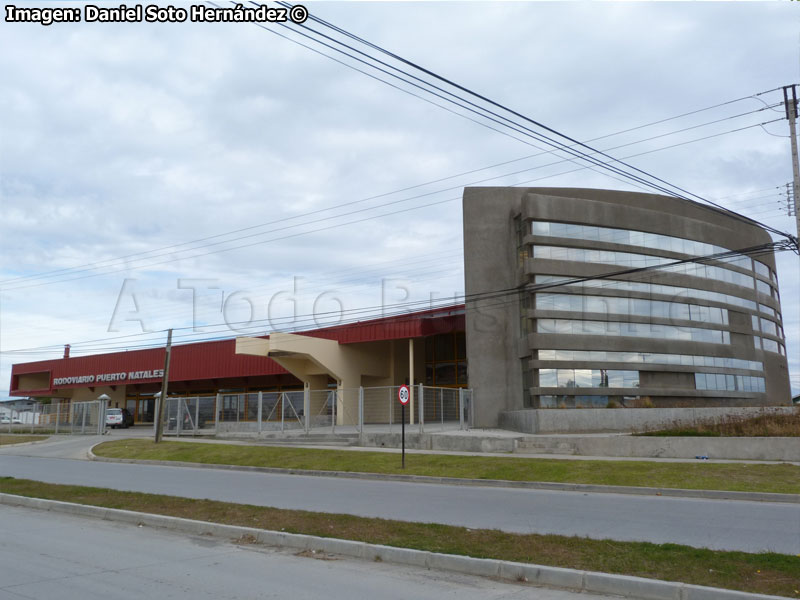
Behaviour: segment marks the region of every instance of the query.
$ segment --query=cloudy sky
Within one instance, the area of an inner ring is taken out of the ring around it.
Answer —
[[[338,318],[342,308],[347,319],[374,315],[375,308],[409,301],[442,302],[463,291],[460,191],[467,184],[639,188],[569,162],[493,130],[392,87],[252,24],[0,24],[0,398],[7,395],[11,363],[59,357],[66,342],[76,354],[163,344],[165,328],[174,327],[177,342],[314,325]],[[686,189],[783,230],[795,232],[780,192],[791,179],[788,129],[775,88],[800,81],[800,13],[793,3],[422,3],[307,3],[310,12],[567,134],[593,144]],[[800,321],[798,257],[784,252],[777,259],[794,392],[800,391]],[[643,128],[639,126],[713,106],[717,107]]]

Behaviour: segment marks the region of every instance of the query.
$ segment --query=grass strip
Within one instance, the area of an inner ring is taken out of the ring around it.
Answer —
[[[30,442],[42,440],[47,438],[47,436],[37,435],[11,434],[0,434],[0,446]]]
[[[721,420],[698,423],[692,426],[676,426],[661,430],[643,432],[636,435],[651,436],[733,437],[800,437],[800,407],[789,414],[779,414],[769,413],[747,418],[736,416],[730,416]]]
[[[406,454],[406,469],[400,469],[400,455],[395,453],[198,443],[171,441],[158,444],[142,439],[130,439],[103,443],[93,449],[95,454],[102,457],[170,461],[312,470],[378,473],[396,473],[442,477],[528,481],[690,489],[784,493],[800,494],[800,466],[788,464],[679,463],[647,461],[597,461],[421,454]]]
[[[444,553],[505,560],[636,576],[796,598],[800,597],[800,557],[773,553],[722,552],[673,544],[656,544],[641,542],[623,542],[551,535],[511,534],[495,530],[488,530],[293,510],[121,491],[91,487],[52,484],[13,478],[0,478],[0,491],[11,494],[193,519],[197,520],[343,539]]]

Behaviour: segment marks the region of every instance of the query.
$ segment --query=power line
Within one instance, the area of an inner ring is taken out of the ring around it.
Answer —
[[[590,280],[607,279],[656,271],[666,271],[677,266],[692,263],[724,262],[725,258],[734,258],[742,255],[755,256],[764,253],[780,252],[789,249],[789,241],[768,243],[742,249],[726,251],[704,256],[695,256],[683,259],[679,259],[660,265],[629,268],[596,275],[568,279],[560,282],[523,286],[525,291],[532,291],[568,285]],[[355,321],[344,321],[331,326],[359,321],[365,313],[373,315],[378,310],[384,311],[388,308],[399,309],[407,309],[430,304],[430,299],[383,305],[376,305],[349,310],[311,313],[291,317],[296,321],[299,316],[307,321],[316,320],[325,315],[340,315],[344,313],[360,315]],[[518,293],[523,290],[517,286],[500,290],[456,296],[464,302],[492,299],[505,295]],[[263,323],[270,319],[261,319],[241,322],[212,324],[206,327],[223,326],[229,329],[233,325],[249,324],[239,329],[263,329]],[[111,348],[101,344],[81,350],[85,351],[108,350],[116,348],[127,349],[161,347],[161,343],[151,344],[118,346]],[[50,348],[60,348],[59,345],[19,349],[0,352],[4,354],[15,354]],[[132,334],[121,338],[148,336],[164,332],[146,332],[141,334]],[[218,338],[203,339],[202,342],[228,340],[230,336]],[[195,326],[172,327],[176,331],[185,331]],[[80,352],[79,346],[92,341],[70,344]],[[197,337],[196,332],[175,337]],[[407,314],[407,310],[389,315],[390,316]],[[293,328],[294,331],[303,331],[299,328]],[[257,321],[260,325],[250,325]],[[452,302],[449,298],[445,302]]]
[[[794,236],[730,211],[722,206],[640,169],[613,157],[505,106],[383,48],[311,14],[310,19],[330,29],[394,59],[442,82],[546,131],[608,158],[609,162],[599,162],[582,152],[575,152],[561,142],[534,131],[512,119],[499,115],[491,110],[480,107],[486,112],[512,124],[507,126],[520,133],[528,132],[535,139],[566,152],[602,168],[609,169],[625,177],[632,178],[644,184],[674,196],[689,200],[689,198],[659,185],[663,184],[715,207],[731,217],[756,225],[792,240],[797,246],[797,241]],[[312,32],[371,59],[377,63],[385,65],[402,73],[406,72],[349,45],[315,30],[303,24],[294,25]],[[611,166],[614,161],[660,183],[658,185],[641,177]],[[348,54],[302,32],[295,30],[300,34],[320,44],[346,54]],[[456,97],[463,98],[426,81],[429,86]],[[291,4],[287,2],[279,2],[283,7],[292,8]],[[363,63],[364,61],[352,55],[348,56]],[[371,66],[375,69],[385,72],[381,67]]]
[[[568,158],[553,162],[472,182],[421,194],[406,198],[313,220],[239,237],[235,240],[225,240],[189,248],[179,252],[188,252],[221,245],[235,241],[264,235],[323,222],[369,211],[388,206],[402,203],[471,185],[475,185],[502,178],[508,177],[530,171],[567,162]],[[28,285],[13,285],[14,278],[6,282],[12,282],[12,286],[6,286],[3,291],[10,291],[79,280],[158,265],[220,253],[264,243],[285,239],[349,224],[361,222],[367,219],[363,219],[340,224],[325,228],[317,229],[288,236],[259,241],[253,244],[242,244],[220,250],[187,256],[172,257],[168,260],[140,265],[127,265],[123,268],[93,274],[80,277],[69,278]],[[759,125],[755,124],[734,129],[644,152],[626,156],[626,159],[705,140],[745,130]],[[618,149],[675,134],[718,122],[714,121],[709,123],[689,127],[673,132],[657,135],[645,139],[616,146],[607,150]],[[373,199],[395,194],[395,191],[361,200],[353,201],[339,205],[339,207],[357,204]],[[49,279],[54,276],[44,274],[15,278],[23,282],[28,280]],[[428,207],[436,203],[432,203],[408,209],[371,217],[375,218]],[[574,172],[588,167],[579,165],[578,168],[538,179],[543,179]],[[95,270],[96,269],[86,264],[88,268],[71,270],[67,275]],[[161,256],[172,256],[174,252],[165,252],[142,259],[147,260]],[[284,219],[277,220],[270,223],[277,223],[302,217],[307,215],[297,215]],[[318,214],[338,207],[311,211],[308,215]],[[229,233],[234,233],[271,224],[267,223],[262,225],[249,227]],[[220,234],[203,239],[211,239],[229,234]],[[429,184],[421,184],[407,189],[411,189]],[[541,153],[533,156],[539,156],[546,153]],[[68,268],[61,271],[70,271]]]

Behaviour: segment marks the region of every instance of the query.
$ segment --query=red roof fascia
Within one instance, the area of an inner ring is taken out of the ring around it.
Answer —
[[[235,339],[219,340],[173,346],[170,370],[170,382],[274,375],[288,373],[279,364],[268,358],[235,353]],[[465,330],[464,304],[441,309],[435,309],[298,333],[304,335],[336,340],[343,344],[412,338]],[[57,378],[140,371],[153,371],[163,369],[165,352],[164,347],[46,360],[12,365],[12,389],[18,376],[50,371],[52,381]],[[104,382],[64,384],[53,386],[60,389],[120,384],[147,383],[159,381],[157,377]],[[10,395],[24,395],[31,391],[11,389]]]

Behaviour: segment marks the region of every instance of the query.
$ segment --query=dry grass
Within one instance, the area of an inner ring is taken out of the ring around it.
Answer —
[[[800,407],[790,414],[779,414],[769,413],[749,418],[730,416],[718,421],[710,422],[702,422],[690,427],[676,426],[665,430],[645,432],[639,435],[658,436],[700,436],[723,437],[800,437]]]
[[[400,456],[396,453],[222,444],[209,444],[172,441],[155,444],[150,440],[129,439],[102,443],[93,450],[98,456],[147,460],[160,460],[310,470],[379,473],[399,473],[425,476],[628,486],[786,493],[800,494],[800,466],[788,464],[737,464],[659,462],[651,461],[614,461],[539,459],[520,457],[465,456],[432,454],[406,454],[406,469],[401,469]]]
[[[14,434],[0,434],[0,446],[37,441],[46,439],[49,436],[36,435]]]
[[[0,481],[0,489],[6,493],[173,516],[206,521],[326,537],[332,537],[436,552],[630,575],[746,591],[800,598],[800,557],[770,553],[753,554],[707,550],[672,544],[656,544],[530,534],[526,535],[459,527],[270,508],[85,487],[49,484],[3,477]]]

